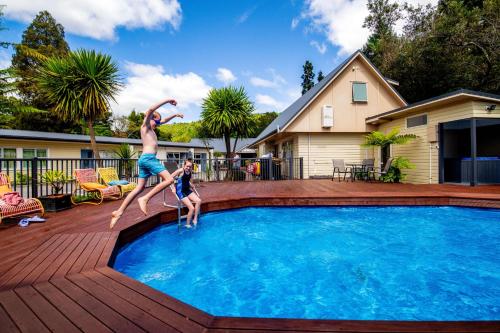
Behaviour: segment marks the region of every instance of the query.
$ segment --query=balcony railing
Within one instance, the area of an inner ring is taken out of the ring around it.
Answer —
[[[41,180],[41,175],[50,170],[61,171],[72,180],[64,184],[63,193],[71,193],[76,185],[73,175],[75,169],[89,168],[96,169],[102,167],[115,167],[119,177],[128,181],[137,182],[139,172],[138,159],[88,159],[54,158],[34,158],[32,159],[0,159],[0,171],[10,176],[13,190],[26,197],[36,197],[53,194],[51,186]],[[303,179],[303,158],[274,159],[276,158],[229,159],[215,158],[213,159],[193,159],[195,164],[192,178],[193,182],[259,181],[264,180],[271,180],[275,181],[282,180]],[[183,160],[160,160],[174,166],[182,167]],[[153,186],[160,182],[160,177],[150,177],[146,186]]]

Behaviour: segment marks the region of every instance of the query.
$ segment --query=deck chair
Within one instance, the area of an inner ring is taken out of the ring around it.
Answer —
[[[389,158],[386,162],[383,169],[377,168],[372,169],[374,170],[368,171],[368,180],[372,179],[374,180],[376,179],[376,175],[378,175],[378,179],[380,179],[380,177],[387,174],[388,173],[394,159],[395,158]]]
[[[332,181],[334,181],[335,175],[337,172],[338,176],[338,180],[340,183],[340,178],[342,173],[344,175],[343,180],[345,181],[346,176],[348,173],[352,179],[352,172],[351,168],[345,166],[344,160],[342,159],[333,159],[333,170]]]
[[[85,169],[74,169],[74,176],[76,180],[77,185],[73,191],[71,198],[73,204],[78,204],[75,199],[78,191],[82,191],[85,193],[90,195],[94,201],[85,201],[79,203],[81,203],[98,205],[102,203],[104,199],[109,199],[116,200],[121,198],[121,194],[120,190],[118,186],[110,186],[104,185],[99,183],[97,175],[94,169],[90,168]]]
[[[97,173],[101,180],[108,186],[113,186],[112,182],[115,182],[120,181],[119,177],[115,168],[111,167],[106,167],[108,168],[97,168]],[[126,193],[130,192],[136,188],[137,184],[133,182],[128,182],[128,184],[123,185],[117,184],[115,185],[119,187],[120,190],[121,196],[122,198]]]
[[[0,199],[0,224],[4,218],[17,216],[21,216],[35,213],[39,213],[43,216],[44,212],[44,208],[42,204],[38,199],[34,198],[29,198],[31,199],[26,199],[21,203],[17,205],[13,205],[7,204],[4,200]],[[4,173],[0,173],[0,196],[12,191],[10,179],[8,175]]]
[[[180,228],[182,219],[187,217],[187,215],[182,215],[182,210],[185,206],[181,200],[178,196],[176,192],[176,179],[173,184],[170,185],[170,190],[173,194],[176,200],[176,205],[168,204],[166,198],[168,189],[163,189],[163,204],[165,207],[176,208],[178,213],[178,228]],[[178,164],[173,161],[168,161],[163,163],[168,172],[171,174],[178,169]],[[200,197],[200,196],[195,187],[193,186],[194,193]]]

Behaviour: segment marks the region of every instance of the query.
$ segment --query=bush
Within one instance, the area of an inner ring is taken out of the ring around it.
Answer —
[[[407,169],[412,169],[416,167],[406,158],[400,156],[395,158],[394,159],[389,170],[386,174],[381,176],[380,178],[383,182],[387,182],[398,183],[406,178],[406,174],[403,173],[402,170]]]
[[[32,177],[26,174],[22,174],[21,172],[16,172],[16,184],[19,185],[26,185],[30,184]]]

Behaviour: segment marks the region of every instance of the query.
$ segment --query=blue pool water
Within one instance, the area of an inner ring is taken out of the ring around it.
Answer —
[[[214,315],[229,316],[324,319],[397,320],[500,320],[500,210],[447,207],[288,207],[260,208],[256,207],[203,214],[197,231],[185,229],[179,234],[176,225],[161,226],[122,248],[117,256],[114,268],[127,275]]]

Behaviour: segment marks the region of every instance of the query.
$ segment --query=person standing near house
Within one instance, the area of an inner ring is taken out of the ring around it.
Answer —
[[[117,211],[113,211],[109,228],[113,228],[133,199],[144,190],[147,180],[151,176],[158,175],[162,178],[161,182],[145,195],[141,197],[137,200],[140,208],[143,213],[147,216],[147,204],[150,199],[175,181],[156,156],[158,147],[158,140],[155,131],[156,127],[166,123],[176,117],[183,118],[183,114],[179,113],[166,118],[162,119],[160,114],[155,110],[166,104],[170,104],[176,107],[177,103],[174,99],[167,99],[149,108],[146,112],[140,131],[143,148],[143,152],[139,160],[139,178],[137,187],[127,196]]]

